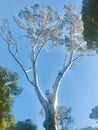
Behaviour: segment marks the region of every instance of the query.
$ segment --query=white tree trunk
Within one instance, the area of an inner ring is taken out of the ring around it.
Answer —
[[[57,130],[57,124],[56,115],[56,111],[54,107],[51,103],[48,103],[45,109],[45,120],[43,124],[44,128],[47,130]]]

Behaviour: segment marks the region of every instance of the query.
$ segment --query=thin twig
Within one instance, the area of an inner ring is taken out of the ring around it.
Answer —
[[[72,60],[72,63],[76,62],[78,60],[82,57],[84,56],[82,55],[81,55],[77,57]]]
[[[68,54],[68,53],[67,51],[64,59],[64,67],[65,67]]]

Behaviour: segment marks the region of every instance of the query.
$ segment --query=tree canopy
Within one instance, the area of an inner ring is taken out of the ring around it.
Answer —
[[[83,34],[84,38],[87,42],[87,45],[88,49],[92,49],[96,51],[97,53],[98,51],[98,0],[83,0],[82,11],[82,18],[84,25],[84,30]]]
[[[73,120],[71,116],[71,108],[68,108],[64,106],[60,106],[57,111],[57,116],[58,128],[62,130],[65,130],[70,128],[73,122]]]
[[[15,99],[15,97],[19,95],[22,89],[18,86],[18,80],[19,78],[16,72],[13,72],[5,68],[1,67],[0,68],[0,129],[4,129],[9,126],[14,124],[15,122],[15,121],[14,117],[12,113],[12,109],[13,103]]]
[[[88,116],[92,119],[95,119],[97,122],[98,124],[98,106],[95,106],[92,110],[91,114]]]
[[[18,121],[15,126],[12,126],[6,129],[7,130],[39,130],[37,129],[37,125],[36,125],[31,121],[33,120],[27,119],[29,120],[22,121]]]

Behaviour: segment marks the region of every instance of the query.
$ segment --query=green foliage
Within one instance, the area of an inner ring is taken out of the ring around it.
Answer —
[[[60,106],[57,111],[57,118],[58,128],[61,128],[59,129],[63,130],[70,129],[68,128],[72,125],[73,121],[73,120],[70,114],[71,112],[71,108],[67,108],[64,106]]]
[[[98,51],[98,0],[83,0],[82,11],[82,19],[84,23],[84,33],[83,31],[84,38],[87,42],[87,46],[90,50],[91,49]]]
[[[21,90],[21,88],[19,88],[18,83],[18,77],[17,73],[13,72],[12,72],[9,70],[5,68],[1,67],[0,68],[0,129],[4,129],[11,125],[13,125],[15,122],[14,116],[12,114],[12,108],[15,97],[16,96],[18,96],[20,94]]]
[[[69,126],[70,128],[73,122],[73,120],[71,116],[71,108],[68,108],[64,106],[60,106],[60,108],[59,106],[56,112],[56,117],[58,129],[63,130],[65,130],[69,128]],[[40,114],[44,117],[45,117],[45,113],[44,109],[41,109]]]
[[[7,130],[39,130],[37,129],[37,125],[36,125],[31,121],[33,120],[27,119],[29,120],[21,121],[17,122],[15,126],[14,127],[12,126],[6,129]]]

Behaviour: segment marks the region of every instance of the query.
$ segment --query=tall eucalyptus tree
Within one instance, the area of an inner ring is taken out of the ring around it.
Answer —
[[[25,37],[25,43],[20,44],[21,40],[20,42],[12,31],[16,29],[15,28],[11,27],[8,21],[9,20],[3,20],[1,21],[0,30],[0,34],[3,40],[7,43],[8,49],[9,52],[21,68],[25,75],[27,79],[34,88],[37,96],[45,112],[45,120],[43,124],[46,130],[57,130],[57,123],[56,112],[59,89],[61,85],[61,83],[64,77],[74,64],[74,63],[82,57],[86,55],[87,56],[89,55],[89,51],[87,50],[86,43],[84,42],[82,34],[83,30],[83,23],[82,23],[80,14],[77,13],[77,11],[73,5],[65,5],[63,10],[63,14],[60,14],[49,6],[35,4],[35,5],[31,6],[31,8],[25,8],[22,10],[20,10],[19,14],[13,18],[17,26],[18,24],[18,35],[20,32],[20,35],[23,43],[23,40]],[[56,47],[63,48],[64,52],[64,57],[62,67],[60,71],[58,73],[53,84],[50,89],[46,91],[46,95],[42,90],[41,86],[42,87],[39,82],[38,68],[40,68],[40,66],[38,62],[42,54],[49,51],[51,54],[52,48],[58,48]],[[30,56],[29,58],[30,62],[27,61],[29,65],[28,70],[25,65],[23,65],[20,59],[20,50],[24,51],[22,49],[29,50],[29,54]],[[25,44],[26,42],[26,48],[24,48]],[[32,73],[32,78],[31,76]]]

